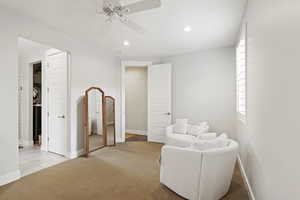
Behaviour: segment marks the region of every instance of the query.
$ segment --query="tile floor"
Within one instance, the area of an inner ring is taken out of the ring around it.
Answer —
[[[48,152],[42,151],[41,151],[39,146],[34,146],[32,147],[23,147],[25,148],[19,150],[20,167],[21,175],[21,176],[25,176],[38,171],[45,168],[58,164],[67,160],[69,159],[65,157],[60,155]]]

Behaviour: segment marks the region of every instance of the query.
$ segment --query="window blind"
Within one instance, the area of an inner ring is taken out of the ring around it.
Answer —
[[[246,119],[247,109],[247,104],[246,106],[247,101],[246,97],[247,93],[246,88],[247,90],[247,76],[246,78],[247,72],[247,63],[246,52],[247,48],[246,33],[246,26],[242,29],[241,35],[236,50],[236,79],[237,99],[237,111],[241,118],[245,120]]]

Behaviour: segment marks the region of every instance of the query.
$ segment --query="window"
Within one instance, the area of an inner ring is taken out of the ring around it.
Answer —
[[[237,111],[239,119],[245,122],[246,121],[247,107],[247,78],[247,28],[245,24],[242,29],[241,34],[236,50],[236,79],[237,99]]]

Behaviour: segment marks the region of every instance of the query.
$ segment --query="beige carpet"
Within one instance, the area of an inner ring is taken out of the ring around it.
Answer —
[[[0,200],[97,200],[101,199],[108,200],[143,200],[169,200],[183,199],[159,183],[159,167],[158,158],[160,153],[161,145],[152,143],[140,142],[127,142],[129,143],[119,144],[115,147],[106,148],[95,152],[88,158],[82,158],[74,159],[25,177],[13,183],[0,187]],[[225,199],[239,200],[248,199],[245,191],[243,187],[239,182],[234,180],[230,192]]]

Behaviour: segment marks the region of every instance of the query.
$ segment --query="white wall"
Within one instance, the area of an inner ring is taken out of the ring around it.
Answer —
[[[18,62],[17,37],[21,35],[26,38],[45,44],[52,47],[70,52],[71,56],[71,78],[70,82],[71,88],[71,100],[70,104],[71,110],[71,128],[70,133],[71,140],[68,145],[69,153],[71,157],[76,156],[78,151],[83,148],[83,139],[82,116],[82,101],[81,97],[84,93],[85,89],[91,86],[101,87],[109,95],[116,97],[116,127],[117,137],[120,137],[120,94],[120,67],[119,62],[113,55],[99,47],[94,45],[69,36],[30,18],[20,15],[0,6],[0,24],[1,30],[0,45],[0,85],[2,97],[0,107],[1,112],[0,117],[1,124],[0,129],[0,184],[4,183],[6,179],[12,179],[18,175],[18,128],[17,77]]]
[[[147,101],[147,92],[148,94],[147,83],[148,80],[147,75],[147,67],[127,67],[126,70],[125,93],[126,101],[125,99],[126,121],[126,130],[134,130],[141,131],[146,133],[147,127],[147,108],[148,110]]]
[[[300,72],[299,45],[300,41],[299,37],[300,33],[299,18],[300,20],[300,1],[272,0],[249,0],[245,21],[248,23],[248,80],[247,84],[248,118],[246,126],[238,121],[238,138],[241,148],[241,158],[254,193],[256,200],[280,200],[285,199],[294,200],[299,199],[300,193],[299,187],[300,173],[300,162],[299,151],[300,131],[299,118],[300,108],[299,104],[300,100],[300,94],[299,89],[300,81],[299,76]]]
[[[187,118],[195,122],[205,120],[211,123],[212,131],[221,132],[226,132],[234,137],[235,129],[235,54],[233,48],[222,48],[218,49],[212,49],[174,57],[162,58],[162,62],[168,62],[172,64],[173,68],[173,119],[180,118]]]
[[[130,61],[145,62],[152,62],[153,66],[155,64],[159,64],[161,61],[161,57],[142,57],[126,56],[119,56],[119,58],[123,61]]]

